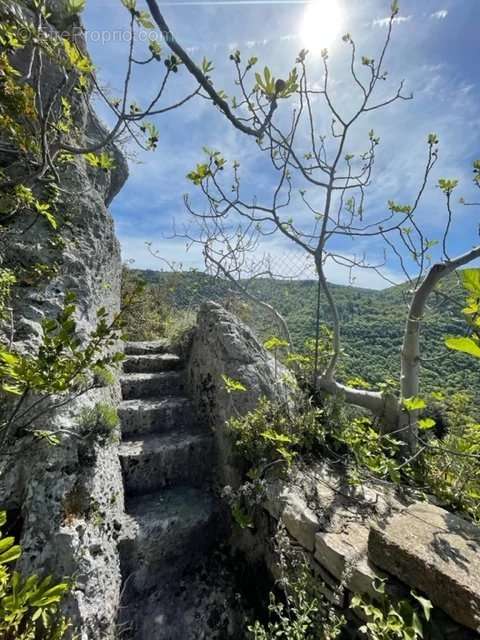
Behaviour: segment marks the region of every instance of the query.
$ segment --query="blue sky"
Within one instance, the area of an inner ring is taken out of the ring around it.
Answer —
[[[379,215],[389,199],[410,204],[421,178],[428,132],[436,132],[440,139],[440,158],[420,211],[420,220],[429,238],[438,237],[446,217],[439,191],[434,185],[439,176],[459,179],[458,196],[472,197],[471,162],[480,157],[480,88],[478,82],[478,26],[480,22],[480,3],[476,0],[415,1],[400,0],[400,15],[386,63],[390,75],[383,90],[394,93],[400,80],[405,79],[406,92],[415,94],[413,101],[400,101],[369,119],[354,132],[351,151],[358,151],[371,125],[381,139],[372,186],[367,200],[369,215]],[[189,220],[183,204],[183,193],[190,193],[198,209],[205,205],[185,176],[202,157],[202,146],[221,150],[228,160],[240,159],[242,181],[248,194],[268,200],[274,182],[270,164],[259,151],[255,142],[236,131],[212,105],[199,98],[156,120],[161,138],[156,153],[146,153],[127,143],[131,176],[111,207],[125,260],[133,260],[138,268],[161,268],[161,264],[150,255],[144,244],[148,240],[165,257],[188,266],[202,266],[198,251],[185,252],[184,242],[169,238],[174,220],[178,229]],[[232,95],[233,66],[228,55],[236,47],[247,57],[257,55],[260,67],[268,63],[275,76],[287,76],[300,49],[306,46],[304,20],[308,5],[300,2],[241,3],[230,0],[219,3],[167,2],[160,7],[179,41],[197,62],[206,56],[216,64],[212,76],[216,87]],[[329,15],[333,6],[338,10],[337,36],[328,45],[331,66],[332,88],[340,108],[347,112],[356,99],[348,75],[342,34],[349,32],[356,41],[359,54],[376,58],[385,33],[384,18],[389,14],[389,0],[316,0]],[[128,44],[120,34],[125,33],[129,15],[118,0],[88,0],[84,16],[89,49],[103,85],[116,95],[120,92],[125,71]],[[456,219],[449,249],[452,255],[467,249],[477,240],[478,208],[455,205]],[[162,62],[137,68],[130,98],[145,106],[146,96],[155,91],[164,68]],[[286,240],[275,236],[266,246],[277,264],[294,265],[300,258]],[[348,255],[367,253],[373,261],[384,253],[378,241],[350,241],[337,244],[337,250]],[[168,91],[172,101],[196,86],[182,67]],[[357,272],[355,284],[374,287],[386,286],[373,272]],[[314,81],[322,78],[320,56],[309,55],[309,75]],[[342,283],[349,277],[345,270],[332,264],[328,268],[329,280]],[[392,280],[403,280],[396,262],[390,259],[386,269]],[[282,103],[278,117],[283,118],[292,106]],[[99,114],[108,122],[108,112],[99,104]],[[295,211],[301,223],[307,224],[304,213]],[[145,45],[138,42],[138,58]],[[328,131],[329,121],[318,123]]]

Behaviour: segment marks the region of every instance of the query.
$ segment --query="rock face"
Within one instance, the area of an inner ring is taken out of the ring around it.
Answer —
[[[382,527],[371,528],[368,547],[371,559],[379,566],[425,594],[431,599],[432,603],[447,612],[453,619],[470,628],[480,631],[480,529],[462,519],[434,505],[417,503],[393,517]]]
[[[255,408],[261,396],[280,402],[291,402],[294,396],[286,370],[279,364],[275,366],[274,358],[268,354],[260,344],[251,330],[230,313],[214,302],[207,302],[202,305],[198,315],[197,326],[193,334],[187,371],[187,387],[193,399],[199,417],[214,429],[223,484],[237,484],[239,479],[238,472],[233,461],[231,443],[225,428],[226,421],[233,415],[242,415]],[[223,375],[233,379],[243,384],[246,391],[229,393],[225,386]]]
[[[26,572],[53,573],[56,578],[75,576],[75,585],[66,606],[81,640],[113,638],[120,591],[120,575],[117,545],[123,510],[123,488],[115,435],[105,442],[79,439],[78,432],[82,410],[99,402],[118,403],[120,390],[117,384],[90,393],[49,418],[45,428],[55,428],[68,432],[56,448],[37,441],[19,442],[3,453],[0,462],[0,508],[7,509],[21,535],[20,541],[24,551],[19,568]],[[61,246],[52,242],[51,228],[41,219],[31,226],[24,220],[9,229],[8,237],[0,251],[3,266],[29,266],[38,263],[57,269],[51,279],[17,288],[13,302],[15,322],[15,347],[26,352],[35,351],[43,319],[57,316],[68,290],[77,294],[79,335],[84,336],[96,325],[96,309],[104,306],[111,315],[118,311],[121,269],[120,251],[108,205],[124,183],[128,172],[125,160],[119,150],[112,146],[116,168],[108,173],[88,168],[80,156],[59,171],[61,196],[59,212]],[[103,139],[106,131],[86,106],[79,101],[74,106],[75,121],[80,124],[80,144],[94,143]],[[50,27],[65,30],[78,26],[78,20],[67,18],[65,11],[66,3],[54,1]],[[48,100],[48,92],[58,71],[53,67],[46,70],[44,99]],[[82,47],[86,47],[77,28],[76,42]]]

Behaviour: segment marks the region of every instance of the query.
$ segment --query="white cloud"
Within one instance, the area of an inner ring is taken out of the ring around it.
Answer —
[[[381,19],[376,19],[372,21],[373,26],[386,27],[387,27],[390,21],[390,17],[386,17]],[[407,15],[409,16],[399,16],[393,19],[393,22],[399,24],[411,21],[411,20],[413,16],[411,15]]]
[[[434,18],[440,20],[442,20],[446,18],[448,14],[448,10],[444,9],[431,13],[430,18]]]

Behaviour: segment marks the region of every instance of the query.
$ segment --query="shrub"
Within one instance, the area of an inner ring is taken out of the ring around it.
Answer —
[[[126,339],[134,341],[151,340],[162,338],[166,338],[173,344],[181,343],[184,335],[195,325],[196,315],[191,309],[184,309],[176,308],[173,303],[177,274],[164,274],[165,278],[160,282],[152,284],[147,283],[140,274],[124,266],[122,277],[122,316],[124,323],[124,334]]]
[[[0,637],[4,640],[61,640],[64,636],[70,625],[66,618],[59,613],[59,604],[70,588],[67,582],[54,584],[51,576],[41,579],[35,574],[24,579],[19,572],[10,570],[10,564],[19,558],[21,554],[21,548],[17,545],[12,537],[3,537],[0,530]],[[0,512],[0,528],[6,524],[6,512]]]
[[[473,403],[470,394],[458,392],[441,399],[441,412],[436,408],[435,399],[429,399],[428,407],[435,420],[435,426],[431,433],[422,434],[420,445],[426,448],[418,463],[415,476],[417,483],[444,501],[451,507],[465,512],[480,523],[480,425],[476,415],[472,411]]]
[[[255,468],[260,464],[278,461],[284,461],[288,467],[297,453],[312,451],[323,441],[324,430],[322,421],[323,413],[321,409],[306,401],[303,407],[299,407],[294,411],[290,411],[286,406],[261,398],[256,408],[244,416],[231,418],[228,423],[228,427],[234,438],[236,451],[240,457]]]
[[[412,591],[411,598],[394,601],[385,593],[385,586],[383,581],[376,581],[373,585],[377,593],[375,601],[361,595],[354,595],[351,602],[351,609],[360,609],[367,619],[366,623],[360,627],[360,631],[364,634],[367,640],[419,640],[424,638],[424,631],[429,623],[432,606],[430,601]]]
[[[82,434],[87,438],[96,440],[100,442],[105,442],[112,438],[115,429],[119,424],[119,419],[117,409],[113,406],[106,403],[96,403],[94,407],[90,408],[85,408],[81,411],[80,418],[80,423]]]
[[[285,576],[282,581],[282,593],[281,597],[276,596],[272,591],[269,595],[268,614],[269,620],[265,623],[257,620],[247,628],[250,640],[334,640],[340,637],[346,622],[344,616],[338,613],[321,592],[319,583],[314,579],[310,571],[303,565],[299,571],[298,576],[290,579]]]

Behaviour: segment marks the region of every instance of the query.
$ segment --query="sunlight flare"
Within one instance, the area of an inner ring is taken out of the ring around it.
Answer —
[[[302,43],[312,54],[319,54],[322,49],[329,47],[334,39],[338,35],[340,28],[342,15],[337,0],[313,0],[306,8],[303,17],[300,32]]]

